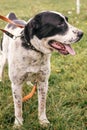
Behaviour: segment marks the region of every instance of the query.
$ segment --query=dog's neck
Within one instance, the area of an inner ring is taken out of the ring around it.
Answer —
[[[24,35],[24,31],[22,31],[21,34],[22,45],[25,49],[29,50],[33,50],[37,52],[41,53],[43,52],[41,52],[34,47],[29,40],[28,42]]]

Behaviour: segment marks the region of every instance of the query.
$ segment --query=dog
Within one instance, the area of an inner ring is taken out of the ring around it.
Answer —
[[[14,13],[11,13],[7,15],[7,19],[8,18],[19,24],[24,25],[24,28],[21,29],[11,24],[7,24],[5,28],[7,30],[18,37],[15,40],[10,38],[10,37],[5,34],[3,34],[2,48],[0,56],[0,78],[2,81],[3,75],[3,70],[7,60],[8,64],[8,70],[9,76],[11,83],[12,92],[13,96],[15,113],[15,122],[14,122],[16,126],[19,126],[23,124],[22,111],[22,90],[23,82],[26,81],[30,81],[36,84],[37,84],[38,88],[38,116],[40,124],[44,126],[48,125],[50,123],[47,118],[46,113],[46,98],[48,87],[48,81],[50,74],[50,60],[51,54],[54,50],[62,54],[66,55],[70,54],[75,56],[75,52],[73,48],[72,50],[71,44],[74,43],[78,42],[82,37],[83,36],[83,32],[77,28],[68,23],[68,18],[60,13],[53,11],[45,11],[36,15],[27,22],[18,19]]]

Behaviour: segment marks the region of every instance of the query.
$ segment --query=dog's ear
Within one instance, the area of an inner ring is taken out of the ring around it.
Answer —
[[[31,41],[29,40],[32,39],[34,35],[35,35],[38,30],[40,26],[40,23],[38,19],[34,18],[29,21],[31,22],[28,22],[24,29],[24,36],[27,41]]]

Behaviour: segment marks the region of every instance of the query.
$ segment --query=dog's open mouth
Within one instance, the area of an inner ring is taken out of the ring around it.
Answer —
[[[56,40],[52,40],[47,43],[53,48],[57,50],[61,53],[65,55],[69,54],[74,55],[75,55],[75,51],[74,50],[71,46],[70,44],[63,44],[60,42],[54,41]]]

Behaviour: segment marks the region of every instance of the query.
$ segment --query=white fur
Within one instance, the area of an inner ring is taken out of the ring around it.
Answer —
[[[42,125],[45,125],[49,123],[49,122],[46,116],[46,98],[48,87],[48,80],[50,73],[50,60],[51,52],[54,50],[48,45],[48,41],[51,40],[55,40],[63,43],[70,44],[76,41],[77,37],[77,34],[79,30],[67,23],[69,27],[69,29],[65,35],[56,35],[54,36],[41,39],[41,40],[34,36],[33,37],[31,40],[32,45],[38,50],[42,52],[42,53],[34,51],[35,50],[28,50],[23,47],[22,48],[21,42],[22,42],[20,38],[21,37],[19,37],[14,40],[4,34],[3,39],[3,44],[2,42],[3,47],[3,51],[1,52],[0,59],[0,76],[1,80],[3,76],[3,71],[6,61],[8,61],[9,70],[9,75],[11,83],[13,97],[14,101],[15,115],[15,125],[20,125],[23,123],[22,112],[22,86],[24,81],[30,81],[36,83],[37,83],[38,91],[38,114],[39,120]],[[13,29],[9,29],[7,26],[5,29],[13,33],[14,35],[19,36],[22,29],[17,28]],[[65,17],[63,16],[61,15],[61,17]],[[66,20],[65,22],[67,22]]]

